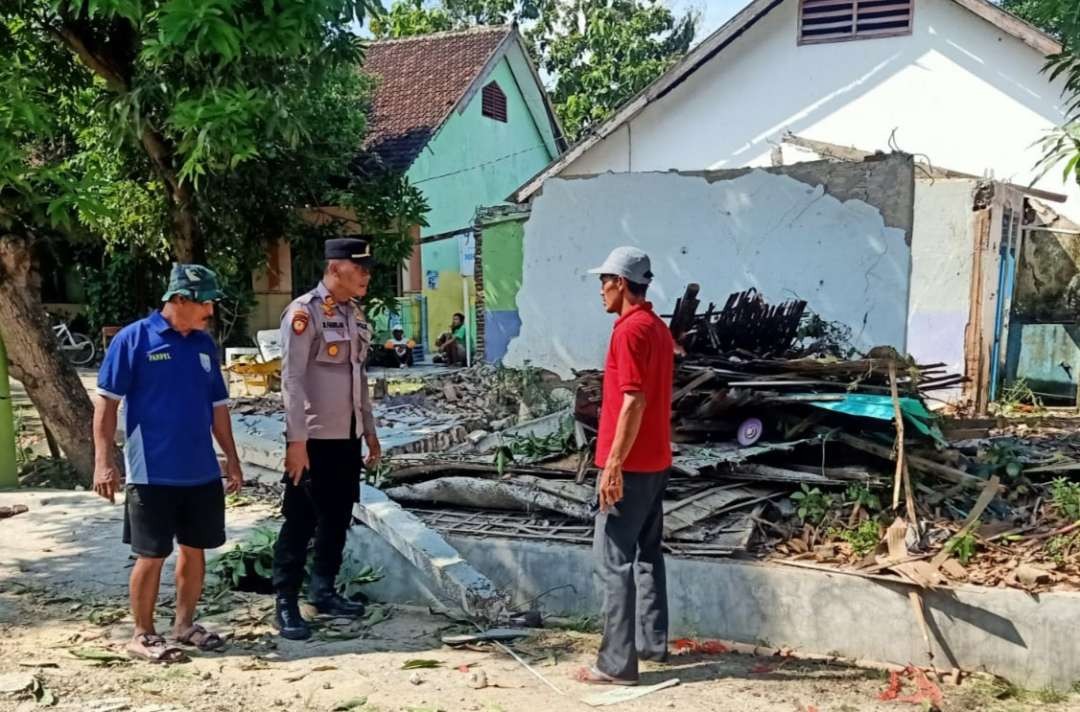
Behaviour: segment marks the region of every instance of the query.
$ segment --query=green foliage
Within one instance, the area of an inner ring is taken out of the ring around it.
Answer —
[[[380,38],[398,38],[429,34],[453,29],[455,24],[449,13],[441,7],[424,8],[422,0],[399,0],[394,2],[386,15],[373,17],[370,22],[370,28],[374,36]]]
[[[970,562],[976,553],[977,545],[977,541],[974,533],[967,531],[962,534],[951,539],[947,545],[947,549],[951,555],[955,556],[961,564],[965,565]]]
[[[860,557],[866,556],[874,550],[880,541],[881,537],[879,523],[873,519],[862,522],[854,528],[831,528],[828,534],[832,537],[840,538],[851,546],[854,553]]]
[[[422,223],[427,207],[419,191],[397,176],[362,168],[355,158],[364,136],[370,82],[357,71],[364,51],[352,28],[380,5],[374,0],[281,0],[245,3],[229,0],[24,0],[0,5],[0,88],[6,99],[0,110],[0,227],[38,236],[48,229],[67,239],[90,240],[112,251],[136,250],[150,262],[205,254],[229,288],[232,314],[241,322],[251,297],[250,271],[263,262],[263,245],[274,238],[299,240],[311,234],[298,211],[318,205],[345,205],[353,209],[365,230],[381,233],[374,250],[389,268],[397,267],[411,248],[406,232],[410,224]],[[394,291],[393,274],[383,274],[371,290],[374,306]],[[99,293],[98,321],[113,321],[120,306]],[[342,221],[332,221],[322,229],[338,235]]]
[[[998,405],[1002,413],[1009,414],[1023,411],[1029,413],[1032,409],[1043,410],[1043,403],[1036,393],[1032,390],[1025,379],[1019,379],[1003,386],[998,399]]]
[[[107,252],[96,257],[88,253],[75,263],[76,274],[82,282],[86,303],[85,314],[91,334],[99,334],[102,327],[110,325],[121,326],[144,316],[147,309],[159,302],[167,282],[168,263],[145,255],[139,250]]]
[[[792,494],[791,498],[797,508],[797,515],[804,522],[819,525],[824,519],[833,505],[834,501],[832,495],[826,494],[816,487],[810,488],[807,484],[802,483],[799,490]]]
[[[567,137],[573,141],[581,138],[610,116],[616,109],[646,87],[688,50],[694,38],[698,19],[693,13],[677,18],[666,5],[658,0],[582,0],[572,3],[551,1],[543,3],[538,25],[529,31],[528,36],[538,63],[554,81],[551,96]]]
[[[423,0],[394,0],[388,13],[382,16],[374,15],[369,23],[373,35],[379,38],[398,38],[429,34],[434,32],[465,28],[480,25],[503,25],[515,21],[539,19],[542,11],[551,7],[555,0],[443,0],[437,5],[425,7]]]
[[[1051,501],[1060,514],[1072,521],[1080,521],[1080,483],[1072,482],[1065,478],[1056,478],[1051,483]]]
[[[224,591],[235,589],[246,575],[252,573],[259,577],[268,579],[272,577],[273,550],[279,533],[274,529],[262,527],[253,531],[249,537],[235,545],[232,550],[221,554],[207,562],[206,573],[206,589],[208,597],[212,597]]]
[[[557,431],[544,436],[537,436],[533,435],[512,437],[509,443],[510,450],[513,455],[533,459],[556,455],[572,453],[575,449],[574,427],[572,418],[568,418],[561,422]]]
[[[214,598],[240,585],[242,579],[249,574],[265,579],[272,578],[273,553],[279,530],[260,526],[245,539],[234,545],[233,549],[217,556],[207,562],[205,591],[208,598]],[[338,592],[347,597],[353,597],[362,586],[381,580],[382,573],[369,566],[354,567],[346,563],[339,574],[337,584]],[[306,568],[309,575],[313,564],[310,556]]]
[[[377,582],[383,578],[382,572],[368,565],[364,565],[354,569],[345,564],[339,573],[336,585],[339,593],[343,596],[350,599],[357,595],[364,586]]]
[[[1080,545],[1080,534],[1075,533],[1070,535],[1060,535],[1052,537],[1045,543],[1045,552],[1051,558],[1060,566],[1064,566]]]
[[[1072,0],[1001,0],[1002,6],[1034,24],[1058,39],[1062,45],[1062,51],[1047,58],[1044,70],[1051,81],[1060,81],[1063,85],[1065,120],[1061,126],[1049,132],[1042,143],[1044,156],[1039,165],[1045,173],[1055,170],[1062,170],[1063,180],[1080,180],[1080,4]]]
[[[1065,26],[1066,16],[1066,4],[1062,2],[1042,0],[1000,0],[999,3],[1001,7],[1055,37],[1061,37]]]
[[[873,493],[866,484],[860,483],[856,483],[848,486],[845,495],[846,502],[855,503],[870,512],[877,512],[881,510],[881,502],[879,496]]]
[[[1001,473],[1010,478],[1019,477],[1023,471],[1023,465],[1020,459],[1023,453],[1014,445],[1003,440],[992,444],[983,457],[984,463],[990,466],[990,471],[986,474]]]
[[[569,141],[578,140],[655,79],[688,50],[695,36],[698,18],[693,12],[677,18],[662,0],[580,0],[572,3],[559,0],[443,0],[435,7],[425,7],[421,0],[396,0],[385,18],[372,19],[372,32],[378,37],[404,37],[473,26],[504,24],[516,19],[530,21],[525,40],[533,59],[551,79],[550,95]]]

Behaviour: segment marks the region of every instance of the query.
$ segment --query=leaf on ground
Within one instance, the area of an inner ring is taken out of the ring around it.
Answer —
[[[89,614],[88,619],[90,623],[100,626],[106,626],[117,622],[123,618],[127,612],[123,609],[104,609],[96,608]]]
[[[116,652],[101,648],[91,647],[83,647],[69,651],[74,656],[81,659],[94,661],[100,663],[127,661],[127,657]]]
[[[367,702],[367,697],[356,697],[336,704],[332,709],[333,712],[347,712],[365,706]]]
[[[311,673],[312,672],[333,671],[338,669],[338,667],[334,665],[320,665],[311,669]]]
[[[386,608],[382,607],[377,607],[370,610],[363,620],[366,625],[370,627],[374,626],[390,618]]]
[[[437,668],[442,666],[442,662],[437,660],[429,659],[412,659],[406,661],[402,666],[402,670],[428,669]]]

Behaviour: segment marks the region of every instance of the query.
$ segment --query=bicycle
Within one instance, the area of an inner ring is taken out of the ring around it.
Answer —
[[[74,366],[85,366],[91,364],[96,356],[96,346],[91,338],[83,334],[71,331],[67,323],[61,319],[51,327],[57,339],[61,353]]]

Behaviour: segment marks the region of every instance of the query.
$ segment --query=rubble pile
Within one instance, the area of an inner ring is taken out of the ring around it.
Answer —
[[[441,375],[425,378],[424,393],[430,401],[439,403],[439,408],[459,417],[475,430],[499,431],[516,423],[543,416],[566,407],[572,397],[572,391],[563,386],[557,375],[535,369],[512,369],[482,364]]]
[[[710,303],[701,313],[693,284],[670,317],[679,352],[673,397],[673,471],[665,502],[665,546],[671,554],[697,556],[751,556],[799,566],[840,568],[851,574],[930,587],[962,582],[1021,587],[1031,591],[1080,587],[1080,486],[1062,477],[1080,470],[1080,441],[1064,434],[984,437],[949,443],[924,401],[926,393],[962,382],[939,364],[918,364],[888,348],[855,355],[833,326],[825,325],[798,300],[770,306],[754,291],[732,295],[720,310]],[[476,438],[473,453],[396,462],[383,488],[436,530],[467,534],[588,543],[596,504],[596,476],[589,450],[598,419],[601,376],[582,373],[574,397],[574,428],[549,415],[545,431],[535,429],[524,437]],[[497,423],[526,401],[530,385],[510,395],[499,369],[481,367],[428,383],[428,397],[446,396],[446,405]]]

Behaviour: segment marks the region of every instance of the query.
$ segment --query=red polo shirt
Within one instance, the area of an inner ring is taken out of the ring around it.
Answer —
[[[672,465],[671,442],[671,406],[674,363],[674,343],[668,327],[654,312],[651,303],[646,302],[620,317],[615,323],[605,363],[601,413],[597,443],[596,466],[603,468],[611,450],[624,393],[643,392],[646,404],[639,433],[623,465],[625,471],[651,473],[667,470]]]

